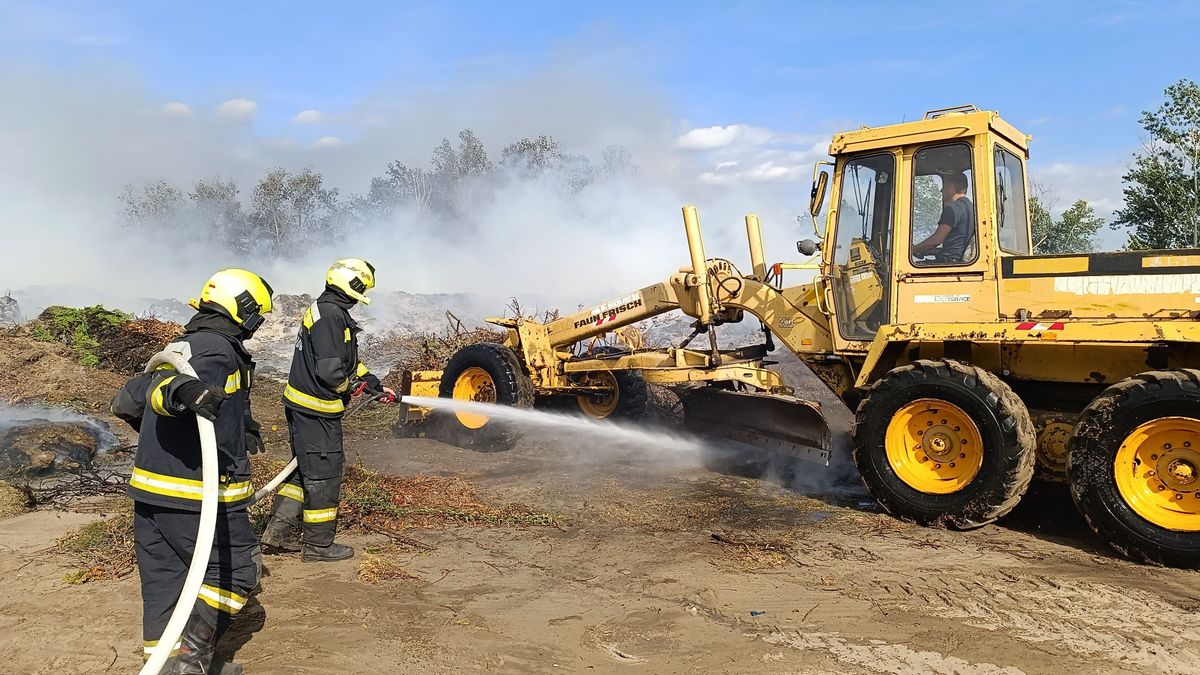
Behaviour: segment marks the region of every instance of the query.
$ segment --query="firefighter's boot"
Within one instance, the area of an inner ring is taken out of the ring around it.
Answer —
[[[298,533],[300,526],[300,519],[302,508],[302,502],[277,494],[268,524],[261,538],[261,543],[265,546],[288,552],[301,552],[301,545]]]
[[[324,547],[306,543],[305,542],[301,556],[302,562],[333,562],[351,558],[354,554],[354,549],[348,546],[336,542]]]

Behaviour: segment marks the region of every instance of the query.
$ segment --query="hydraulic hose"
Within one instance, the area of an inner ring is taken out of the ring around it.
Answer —
[[[202,495],[200,516],[196,542],[183,587],[167,625],[148,658],[138,675],[157,675],[169,657],[181,635],[199,594],[209,562],[215,531],[218,500],[218,472],[217,447],[214,426],[210,421],[197,416],[196,420],[200,439],[202,468]],[[195,377],[196,373],[182,353],[165,350],[151,358],[146,368],[147,373],[161,365],[170,365],[179,373]]]

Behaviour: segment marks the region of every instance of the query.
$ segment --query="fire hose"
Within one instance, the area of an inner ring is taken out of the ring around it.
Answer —
[[[197,415],[196,420],[200,439],[201,451],[202,496],[198,531],[192,557],[179,598],[163,633],[138,675],[157,675],[165,664],[180,637],[200,591],[208,565],[215,532],[218,496],[218,468],[215,430],[212,422]],[[146,367],[147,373],[161,365],[169,365],[182,374],[196,378],[196,373],[182,353],[164,350],[151,358]]]
[[[196,420],[200,439],[201,455],[202,499],[196,543],[182,589],[166,627],[138,675],[157,675],[169,657],[179,639],[200,591],[208,565],[215,533],[219,484],[216,437],[213,422],[197,416]],[[162,365],[169,365],[181,374],[196,377],[196,373],[182,353],[164,350],[151,358],[146,367],[147,373]],[[252,496],[251,503],[255,503],[274,491],[298,466],[294,456],[287,466]],[[378,393],[346,413],[343,418],[348,417],[363,407],[386,396]]]

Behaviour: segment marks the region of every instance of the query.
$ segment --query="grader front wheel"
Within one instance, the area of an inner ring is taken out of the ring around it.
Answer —
[[[1116,550],[1136,559],[1188,568],[1200,568],[1200,370],[1146,372],[1109,387],[1083,411],[1070,443],[1067,472],[1076,504],[1093,530]]]
[[[512,350],[499,344],[479,343],[464,347],[452,356],[443,372],[439,388],[439,397],[469,402],[494,404],[524,408],[532,407],[534,397],[532,383]],[[449,413],[439,411],[434,414],[432,435],[453,444],[489,452],[508,450],[514,445],[519,434],[513,426],[477,410],[455,410]]]
[[[1027,408],[1005,383],[987,371],[960,362],[922,360],[890,371],[871,388],[857,409],[853,439],[855,464],[872,494],[889,514],[924,524],[968,528],[984,525],[1012,510],[1027,489],[1033,474],[1036,440]]]

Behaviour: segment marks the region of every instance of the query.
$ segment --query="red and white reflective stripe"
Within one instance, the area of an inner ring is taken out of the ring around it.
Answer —
[[[1017,325],[1017,330],[1028,331],[1051,330],[1063,330],[1065,326],[1063,322],[1046,323],[1038,322],[1024,322]]]
[[[614,313],[606,315],[602,315],[597,317],[595,325],[599,326],[606,322],[615,320],[617,314]]]

